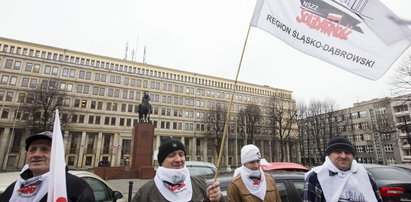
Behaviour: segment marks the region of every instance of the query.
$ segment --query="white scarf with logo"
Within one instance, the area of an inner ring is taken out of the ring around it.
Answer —
[[[186,202],[192,200],[192,193],[193,193],[190,175],[188,170],[186,167],[179,169],[174,169],[159,167],[156,172],[156,176],[154,178],[155,185],[163,196],[165,198],[169,201],[178,202]]]
[[[351,169],[347,171],[342,171],[335,167],[327,155],[324,165],[313,168],[310,172],[306,173],[306,177],[313,171],[317,173],[318,180],[322,188],[326,201],[347,201],[370,202],[376,202],[377,200],[369,179],[368,173],[364,167],[360,165],[354,160],[352,162]]]
[[[260,167],[260,170],[251,170],[247,168],[243,165],[242,167],[236,169],[234,173],[234,176],[240,174],[244,184],[250,193],[264,201],[267,185],[266,186],[266,181],[264,173]],[[251,178],[260,178],[260,180],[254,180]]]
[[[26,180],[21,177],[22,173],[29,169],[29,166],[26,164],[20,173],[19,177],[16,182],[13,191],[13,193],[9,201],[28,202],[37,202],[39,201],[47,194],[48,190],[48,178],[49,172],[45,173],[45,174],[27,179]]]

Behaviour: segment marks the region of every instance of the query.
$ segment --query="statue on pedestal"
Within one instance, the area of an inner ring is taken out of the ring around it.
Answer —
[[[150,115],[152,112],[152,107],[150,103],[149,104],[150,97],[148,91],[144,91],[142,99],[142,103],[140,103],[138,108],[139,118],[139,122],[142,123],[149,123],[150,121]]]

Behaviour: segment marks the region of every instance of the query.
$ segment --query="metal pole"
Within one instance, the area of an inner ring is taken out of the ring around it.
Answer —
[[[128,198],[128,202],[131,202],[132,196],[133,182],[134,181],[129,181],[129,191]]]

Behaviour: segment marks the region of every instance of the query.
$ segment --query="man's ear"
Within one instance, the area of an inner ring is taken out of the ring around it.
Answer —
[[[25,162],[27,165],[28,161],[27,163],[28,159],[27,156],[28,152],[26,150],[25,155]]]

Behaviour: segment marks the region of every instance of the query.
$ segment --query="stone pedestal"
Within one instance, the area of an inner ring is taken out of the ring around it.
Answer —
[[[94,168],[94,172],[101,177],[106,180],[111,179],[128,179],[132,178],[145,179],[152,179],[155,175],[155,171],[152,165],[153,148],[154,130],[154,126],[149,123],[138,123],[136,127],[134,127],[132,133],[133,139],[132,162],[130,168],[120,167],[98,167]]]
[[[152,167],[153,146],[154,132],[154,127],[152,124],[144,123],[138,123],[136,127],[134,127],[132,135],[133,135],[133,143],[132,158],[131,169],[133,170],[144,167]]]

